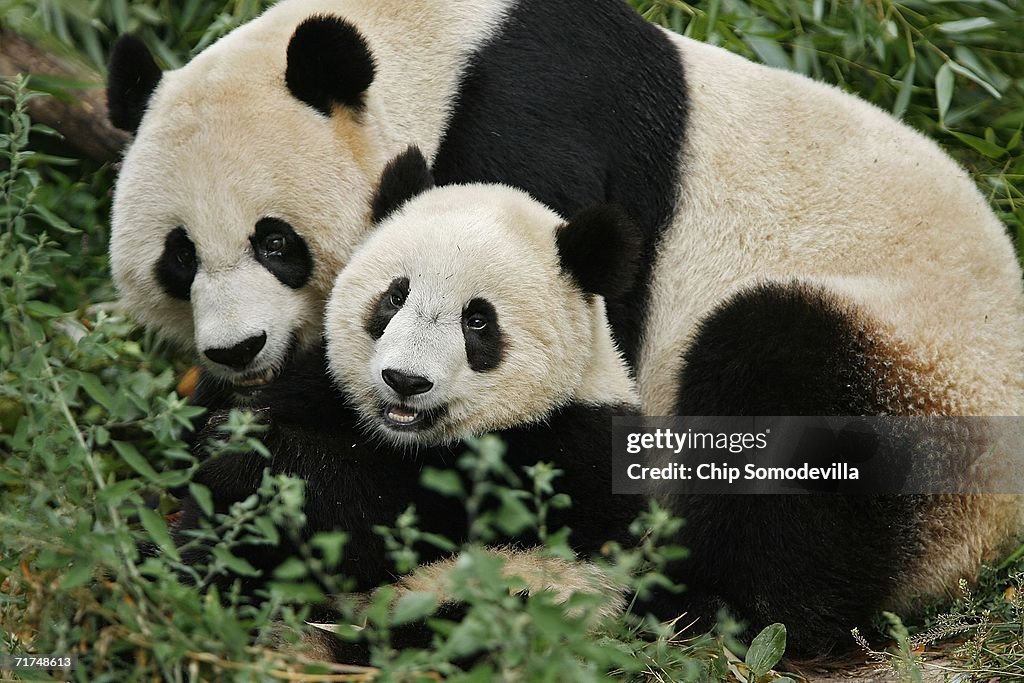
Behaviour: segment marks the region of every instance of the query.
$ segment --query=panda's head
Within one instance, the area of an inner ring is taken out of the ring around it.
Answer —
[[[112,212],[111,267],[124,307],[141,322],[194,349],[212,372],[238,387],[255,387],[274,377],[292,351],[320,339],[322,310],[333,280],[368,224],[369,202],[379,171],[394,152],[379,115],[380,105],[371,89],[375,64],[365,41],[354,27],[340,19],[323,16],[302,19],[287,2],[225,37],[179,70],[162,73],[142,43],[128,36],[116,44],[110,64],[108,99],[112,123],[135,134],[118,178]]]
[[[387,165],[373,206],[377,226],[338,277],[325,312],[329,368],[371,430],[394,444],[429,445],[543,420],[552,410],[571,401],[633,405],[637,399],[628,371],[611,337],[602,297],[613,296],[631,286],[640,247],[635,227],[616,208],[605,206],[584,211],[568,223],[522,191],[505,186],[479,184],[433,188],[424,158],[413,148]]]

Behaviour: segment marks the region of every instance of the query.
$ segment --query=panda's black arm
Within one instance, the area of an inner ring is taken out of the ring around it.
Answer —
[[[506,462],[516,471],[541,461],[550,462],[564,473],[554,481],[555,491],[569,495],[572,502],[571,508],[553,512],[548,525],[554,528],[567,526],[573,530],[569,540],[573,549],[584,555],[596,553],[610,539],[630,546],[636,540],[629,532],[629,525],[646,506],[643,496],[612,494],[612,421],[615,416],[635,415],[636,411],[628,406],[572,403],[557,410],[543,423],[507,430],[499,434],[507,444]]]

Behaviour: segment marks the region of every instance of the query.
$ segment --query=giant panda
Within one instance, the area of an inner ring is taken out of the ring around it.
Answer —
[[[341,530],[349,537],[338,572],[353,581],[349,589],[363,593],[393,579],[394,567],[376,525],[390,526],[410,504],[417,508],[418,530],[462,544],[473,539],[463,503],[421,486],[423,467],[449,468],[466,449],[465,439],[494,432],[506,445],[505,465],[521,478],[523,468],[546,460],[562,471],[554,486],[574,501],[568,509],[552,509],[546,523],[552,532],[567,526],[571,548],[585,558],[599,553],[606,542],[635,543],[629,527],[644,507],[641,497],[627,496],[610,507],[612,416],[638,414],[638,395],[626,364],[612,337],[604,307],[634,278],[639,250],[636,226],[613,206],[593,206],[567,222],[519,189],[480,184],[434,188],[423,155],[413,147],[385,167],[376,195],[373,233],[337,279],[325,334],[326,345],[298,352],[284,367],[280,377],[247,404],[268,428],[262,438],[270,454],[231,451],[203,459],[192,480],[208,488],[217,511],[257,494],[265,469],[305,480],[303,541],[322,531]],[[503,540],[508,573],[523,573],[529,590],[554,589],[564,597],[578,586],[599,591],[603,616],[620,609],[624,594],[591,563],[569,564],[531,549],[542,539],[525,533]],[[245,545],[233,550],[262,573],[255,578],[223,574],[214,582],[225,589],[239,579],[243,594],[254,597],[282,560],[298,554],[295,539],[282,532],[278,545]],[[445,578],[454,561],[440,562],[448,552],[424,542],[415,544],[422,562],[437,562],[402,578],[402,590],[433,589],[446,601]],[[200,565],[210,548],[192,542],[205,517],[197,501],[187,497],[173,534],[187,565]],[[220,408],[204,424],[196,448],[216,437],[229,409]],[[316,607],[317,619],[332,613],[323,606]]]
[[[607,305],[611,329],[635,375],[645,414],[894,414],[1021,415],[1024,404],[1024,301],[1020,270],[1007,234],[965,172],[933,143],[878,109],[825,84],[749,61],[647,24],[619,0],[517,0],[429,2],[285,0],[200,53],[182,69],[163,74],[139,42],[126,37],[113,50],[108,91],[112,122],[135,133],[117,181],[112,214],[111,265],[124,304],[137,318],[195,349],[210,370],[236,386],[270,382],[295,349],[315,343],[333,276],[347,262],[369,223],[373,180],[388,159],[413,142],[428,155],[439,185],[483,180],[517,186],[564,216],[597,202],[617,202],[637,221],[642,239],[640,274],[630,290]],[[1022,527],[1020,498],[983,497],[896,501],[871,514],[817,500],[677,498],[694,559],[681,571],[694,597],[732,609],[754,626],[776,618],[789,620],[791,652],[815,654],[852,644],[847,630],[880,608],[900,609],[944,594],[1007,545]]]

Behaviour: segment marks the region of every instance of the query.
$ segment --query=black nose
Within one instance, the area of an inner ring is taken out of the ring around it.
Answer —
[[[211,361],[238,370],[245,368],[257,355],[265,345],[267,336],[263,331],[260,335],[250,337],[231,347],[206,349],[204,353]]]
[[[433,387],[433,383],[429,380],[421,376],[411,375],[392,369],[383,369],[381,374],[386,384],[399,394],[406,397],[421,394],[428,391]]]

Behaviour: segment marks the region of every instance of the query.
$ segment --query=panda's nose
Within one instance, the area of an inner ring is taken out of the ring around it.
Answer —
[[[426,393],[433,387],[433,383],[429,380],[421,376],[407,374],[397,370],[391,369],[384,369],[380,372],[385,383],[401,396],[406,397]]]
[[[213,362],[238,370],[244,369],[258,354],[266,344],[267,334],[263,332],[259,335],[250,337],[230,347],[218,348],[212,348],[204,350],[204,355]]]

